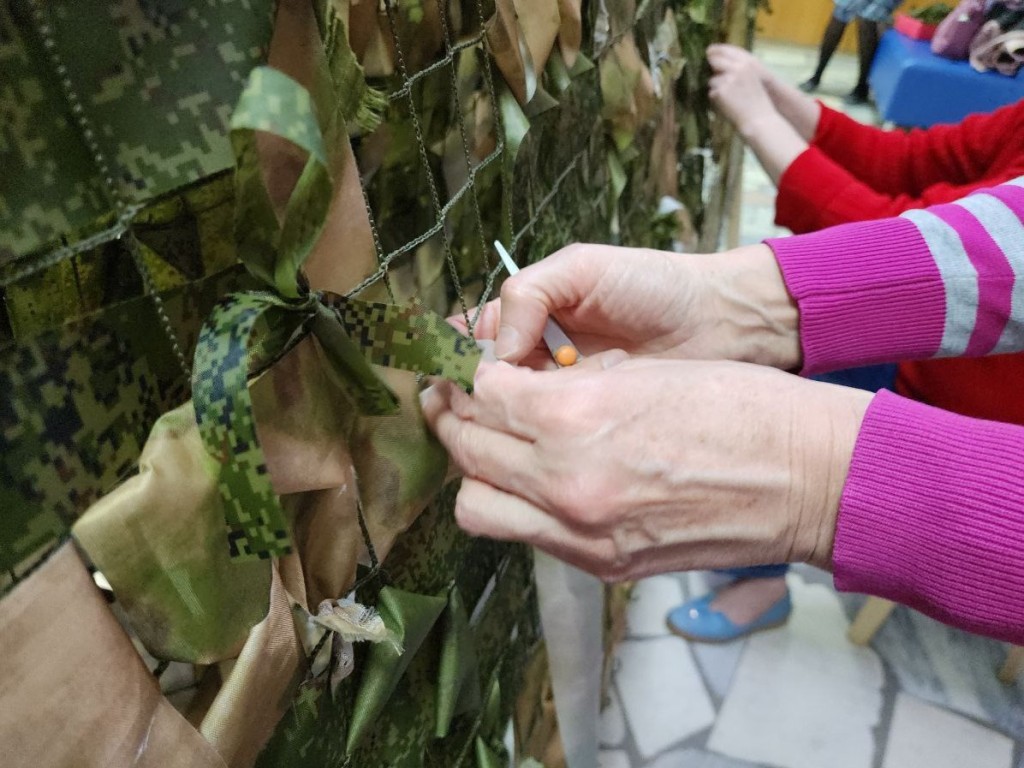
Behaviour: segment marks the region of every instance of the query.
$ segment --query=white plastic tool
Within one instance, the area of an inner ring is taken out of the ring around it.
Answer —
[[[554,319],[550,317],[547,320],[543,334],[544,341],[556,363],[561,367],[571,366],[577,362],[580,356],[577,348]],[[494,245],[509,275],[515,275],[519,270],[518,266],[514,263],[509,253],[499,241],[495,241]]]

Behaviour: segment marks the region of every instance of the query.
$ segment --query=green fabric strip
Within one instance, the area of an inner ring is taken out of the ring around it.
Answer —
[[[269,604],[271,569],[268,560],[239,563],[231,560],[223,539],[225,501],[210,478],[216,476],[212,458],[203,452],[191,403],[163,415],[152,428],[140,461],[140,473],[93,506],[73,527],[73,536],[112,586],[123,615],[140,641],[157,658],[206,665],[236,657],[252,627],[265,617]],[[177,487],[187,481],[188,489]]]
[[[387,97],[383,94],[367,85],[364,73],[349,45],[348,32],[343,20],[338,14],[338,4],[332,0],[315,0],[314,5],[323,42],[324,64],[331,81],[336,108],[346,122],[366,133],[373,131],[380,123],[382,113],[387,106]]]
[[[235,231],[240,257],[253,274],[266,282],[285,298],[298,298],[302,292],[298,273],[322,229],[333,192],[322,130],[309,92],[293,79],[273,68],[259,67],[251,73],[231,119],[232,141],[236,155],[236,179],[237,201]],[[278,223],[263,183],[255,137],[256,130],[286,139],[308,153],[308,161],[288,201],[283,224]]]
[[[459,588],[455,584],[449,594],[442,641],[437,690],[437,719],[435,735],[439,739],[448,735],[454,715],[479,708],[481,695],[479,681],[478,660],[466,610]]]
[[[204,445],[217,464],[232,557],[242,559],[275,557],[290,551],[291,543],[285,515],[273,490],[258,439],[247,382],[251,372],[272,361],[293,342],[297,334],[312,330],[320,341],[332,376],[364,414],[375,415],[397,413],[398,399],[373,371],[370,363],[448,378],[469,389],[480,358],[480,349],[437,315],[415,305],[404,307],[333,297],[330,308],[311,297],[304,302],[288,302],[267,291],[233,294],[216,307],[200,336],[193,367],[193,397]]]
[[[440,316],[427,310],[416,301],[404,306],[367,302],[341,297],[336,297],[330,300],[346,332],[357,342],[369,361],[381,365],[428,375],[441,376],[456,382],[466,390],[472,389],[475,372],[481,358],[481,350],[472,339],[461,335]]]
[[[200,335],[193,366],[193,399],[201,435],[207,451],[214,460],[222,494],[231,556],[241,560],[279,556],[291,552],[291,540],[284,512],[272,486],[258,438],[247,384],[252,336],[259,320],[273,327],[285,322],[296,331],[308,315],[297,311],[269,293],[234,293],[215,308]]]
[[[377,375],[368,362],[377,362],[369,358],[365,349],[358,345],[339,322],[335,310],[318,303],[311,327],[323,347],[332,378],[347,393],[364,415],[385,415],[397,413],[399,407],[397,397]]]
[[[386,586],[380,591],[377,608],[387,627],[400,641],[402,648],[398,649],[387,643],[371,645],[362,672],[347,741],[347,748],[350,753],[376,724],[377,719],[387,704],[397,684],[444,609],[447,601],[444,597],[417,594]]]

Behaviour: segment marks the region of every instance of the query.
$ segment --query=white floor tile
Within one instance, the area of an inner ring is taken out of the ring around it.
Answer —
[[[923,701],[970,716],[1020,741],[1024,741],[1024,680],[1014,687],[1001,684],[996,677],[996,671],[1005,659],[1006,648],[1004,644],[947,626],[909,609],[900,607],[896,610],[872,641],[872,646],[886,662],[900,690]]]
[[[684,749],[662,754],[645,768],[756,768],[752,764],[701,750],[693,749]]]
[[[931,669],[945,693],[946,702],[950,708],[979,719],[985,719],[987,716],[979,698],[977,680],[980,675],[986,675],[991,679],[995,674],[985,669],[978,669],[974,664],[964,663],[965,659],[956,652],[957,648],[948,641],[951,636],[959,640],[965,639],[959,634],[937,626],[938,631],[927,631],[935,626],[934,620],[919,614],[913,614],[911,618],[919,624],[931,625],[916,633],[921,647],[916,652],[923,652],[930,662]]]
[[[850,646],[845,636],[848,624],[836,594],[822,585],[807,585],[797,574],[790,574],[789,581],[795,612],[784,629],[751,636],[708,743],[709,749],[735,758],[789,768],[870,768],[874,751],[873,729],[879,720],[881,704],[882,666],[872,650]]]
[[[930,768],[1011,768],[1014,743],[1007,737],[953,713],[926,703],[900,692],[897,699],[882,768],[916,768],[921,765]]]
[[[598,768],[632,768],[630,763],[628,754],[624,751],[618,750],[601,750],[598,756]]]
[[[624,642],[617,653],[618,667],[615,678],[628,724],[641,755],[647,759],[689,736],[710,726],[714,722],[715,711],[685,642],[673,637],[642,641],[632,640]]]
[[[602,711],[599,727],[599,733],[600,743],[604,746],[612,747],[621,745],[626,735],[626,725],[618,694],[612,685],[609,694],[609,702]]]
[[[628,637],[652,637],[663,636],[669,633],[665,621],[667,613],[684,601],[681,585],[676,577],[669,575],[662,575],[638,581],[631,592],[631,596],[626,615]]]
[[[774,46],[766,44],[760,44],[755,47],[755,53],[764,61],[773,67],[798,68],[815,65],[814,57],[808,49],[801,48]]]
[[[690,649],[704,677],[705,682],[712,693],[720,699],[724,699],[728,691],[742,655],[745,644],[744,640],[722,644],[710,643],[690,643]]]

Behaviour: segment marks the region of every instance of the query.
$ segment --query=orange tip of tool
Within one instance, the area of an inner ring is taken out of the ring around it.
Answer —
[[[566,367],[574,365],[578,359],[578,352],[573,346],[565,345],[558,348],[554,354],[554,359],[559,366]]]

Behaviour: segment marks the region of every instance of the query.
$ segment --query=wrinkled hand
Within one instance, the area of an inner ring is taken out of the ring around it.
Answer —
[[[496,339],[495,351],[500,359],[538,368],[551,361],[541,342],[544,325],[549,315],[556,319],[585,356],[611,349],[621,349],[632,355],[680,358],[741,360],[787,368],[796,367],[800,360],[796,305],[788,293],[771,250],[762,244],[716,255],[692,255],[600,245],[575,244],[523,270],[504,282],[500,299],[483,307],[475,329],[477,338]]]
[[[708,46],[706,53],[710,64],[714,73],[726,68],[741,68],[753,72],[760,81],[766,85],[776,80],[775,75],[750,50],[733,44],[723,43],[715,43]]]
[[[830,564],[836,512],[859,425],[871,396],[867,393],[804,380],[772,369],[738,363],[628,359],[619,351],[591,358],[582,368],[539,372],[500,363],[481,366],[472,397],[444,382],[423,395],[424,415],[465,475],[454,512],[460,525],[472,534],[527,542],[608,580],[631,578],[672,570],[805,560],[827,568]]]
[[[765,67],[748,50],[730,45],[713,45],[708,48],[707,57],[712,70],[712,76],[709,81],[709,95],[712,102],[722,115],[732,123],[743,136],[748,137],[758,130],[757,126],[779,116],[765,83],[772,77]]]

